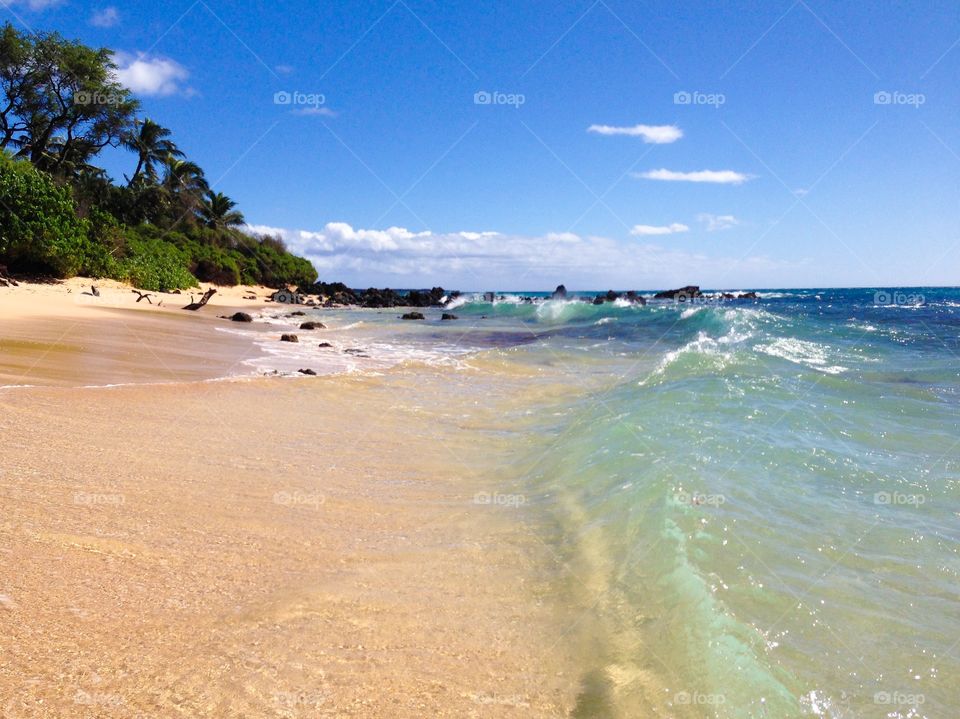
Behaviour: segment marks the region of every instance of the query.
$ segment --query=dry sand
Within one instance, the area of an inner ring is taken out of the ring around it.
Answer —
[[[174,361],[160,379],[178,382],[109,388],[45,387],[0,390],[0,503],[0,717],[29,717],[567,717],[579,684],[552,599],[551,559],[525,522],[525,507],[475,504],[475,493],[496,491],[499,479],[484,437],[502,430],[495,394],[468,372],[454,377],[423,367],[401,367],[381,377],[275,379],[199,382]],[[0,344],[22,321],[44,336],[57,322],[77,322],[73,341],[89,359],[106,361],[116,343],[103,328],[119,310],[80,306],[70,318],[38,307],[30,318],[11,321],[10,298],[0,295]],[[234,353],[170,346],[170,338],[211,332],[204,317],[176,318],[140,308],[124,310],[148,353],[217,357],[204,371],[213,372]],[[18,367],[47,351],[42,373],[23,372],[27,384],[70,384],[73,353],[18,348]],[[0,345],[6,374],[11,364]]]

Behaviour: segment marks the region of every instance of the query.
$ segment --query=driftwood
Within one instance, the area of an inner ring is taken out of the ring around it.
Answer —
[[[5,265],[0,265],[0,287],[4,287],[11,286],[15,287],[19,285],[8,273],[7,269]]]
[[[154,295],[148,293],[144,293],[134,289],[130,291],[138,295],[137,303],[145,299],[152,305],[152,302],[150,298]]]
[[[193,301],[193,296],[191,293],[191,303],[181,309],[194,311],[198,310],[207,304],[211,297],[216,293],[216,289],[211,288],[206,291],[198,302]]]

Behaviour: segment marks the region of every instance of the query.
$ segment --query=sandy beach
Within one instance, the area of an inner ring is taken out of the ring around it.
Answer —
[[[580,683],[549,588],[551,559],[513,507],[491,506],[475,499],[499,488],[477,438],[498,428],[496,394],[426,366],[403,366],[377,377],[255,378],[209,383],[251,352],[249,344],[215,331],[218,313],[244,305],[243,294],[222,292],[201,313],[180,312],[184,296],[164,296],[161,308],[131,304],[129,287],[101,286],[105,307],[75,301],[83,281],[0,290],[0,385],[40,385],[0,390],[2,444],[0,544],[0,705],[3,717],[282,717],[561,716],[573,708]]]

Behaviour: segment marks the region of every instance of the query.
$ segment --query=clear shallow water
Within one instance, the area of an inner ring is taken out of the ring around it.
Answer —
[[[398,322],[396,312],[353,311],[321,315],[332,327],[352,325],[349,341],[367,349],[372,358],[357,369],[407,358],[495,372],[529,372],[531,392],[505,403],[504,423],[525,438],[525,450],[503,481],[523,497],[531,533],[551,548],[558,560],[557,591],[570,606],[571,640],[583,642],[583,696],[576,715],[746,718],[833,717],[948,717],[960,715],[960,556],[960,290],[904,290],[902,296],[859,290],[768,291],[759,300],[696,304],[651,303],[645,307],[559,302],[524,304],[519,297],[491,304],[469,298],[455,310],[459,321]]]

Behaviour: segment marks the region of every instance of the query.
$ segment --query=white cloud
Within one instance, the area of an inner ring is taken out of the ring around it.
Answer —
[[[707,170],[688,172],[681,172],[664,169],[659,169],[640,173],[633,173],[633,176],[638,178],[665,181],[682,181],[700,183],[735,184],[741,184],[751,178],[748,175],[730,170],[723,170],[719,171]]]
[[[140,53],[133,55],[125,53],[116,53],[115,57],[118,67],[116,74],[117,80],[133,92],[145,95],[167,96],[182,91],[181,83],[189,77],[189,71],[172,59]]]
[[[506,290],[551,289],[561,282],[584,289],[641,289],[697,283],[704,286],[738,284],[753,286],[775,285],[786,279],[782,271],[795,266],[764,257],[726,258],[661,247],[651,244],[564,232],[532,236],[470,231],[440,233],[395,227],[383,229],[361,229],[342,222],[332,222],[315,231],[286,229],[261,225],[248,226],[247,231],[281,236],[291,250],[312,260],[323,280],[344,282],[353,286],[423,287],[440,284],[454,290]]]
[[[715,215],[707,213],[702,213],[697,216],[698,220],[706,225],[706,230],[709,232],[720,230],[727,230],[741,223],[734,215]]]
[[[673,223],[666,226],[636,225],[631,229],[631,234],[637,236],[650,236],[667,235],[688,232],[690,228],[686,225],[678,223]]]
[[[119,13],[115,7],[109,6],[101,10],[94,11],[90,19],[90,24],[97,27],[106,28],[113,27],[118,23],[120,18]]]
[[[633,126],[623,127],[594,124],[590,126],[587,131],[602,135],[611,136],[620,135],[643,138],[644,142],[654,144],[670,144],[683,137],[683,131],[678,127],[673,125],[651,126],[640,124]]]
[[[291,114],[302,116],[318,116],[335,117],[336,113],[331,109],[324,107],[306,107],[293,110]]]

